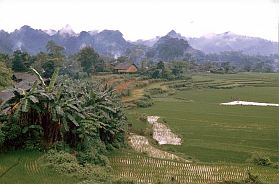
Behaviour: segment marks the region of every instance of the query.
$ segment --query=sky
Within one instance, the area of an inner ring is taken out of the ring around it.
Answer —
[[[28,25],[36,29],[51,29],[58,30],[69,24],[75,32],[95,30],[101,31],[105,29],[116,30],[120,30],[123,34],[124,38],[133,41],[140,39],[150,39],[159,36],[166,35],[169,31],[173,30],[187,37],[198,37],[215,33],[217,34],[230,31],[236,34],[258,37],[274,41],[278,41],[279,10],[279,0],[0,0],[0,29],[10,32],[20,28],[24,25]]]

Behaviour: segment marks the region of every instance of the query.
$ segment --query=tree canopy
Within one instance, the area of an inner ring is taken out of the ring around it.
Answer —
[[[79,61],[84,72],[85,72],[88,74],[93,73],[100,72],[104,70],[104,62],[100,57],[98,53],[91,47],[85,47],[80,50],[80,51],[77,55],[78,61]]]

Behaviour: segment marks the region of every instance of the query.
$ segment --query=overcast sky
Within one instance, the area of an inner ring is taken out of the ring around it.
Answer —
[[[119,30],[123,33],[124,37],[129,40],[146,39],[164,35],[168,32],[173,29],[185,36],[196,37],[212,33],[220,33],[228,31],[238,34],[260,37],[270,40],[278,41],[279,0],[0,0],[0,28],[10,32],[24,25],[29,25],[34,28],[39,29],[52,29],[57,30],[69,23],[75,32],[106,29]]]

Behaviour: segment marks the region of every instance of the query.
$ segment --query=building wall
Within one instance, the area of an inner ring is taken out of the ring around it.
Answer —
[[[127,70],[126,72],[130,73],[134,73],[137,72],[137,68],[133,65],[131,65]]]
[[[115,70],[115,72],[122,73],[136,73],[137,72],[137,68],[133,65],[129,66],[129,68],[125,70],[123,69],[122,71],[121,69]]]

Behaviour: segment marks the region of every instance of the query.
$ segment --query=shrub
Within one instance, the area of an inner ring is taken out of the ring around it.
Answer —
[[[272,167],[278,169],[279,169],[279,162],[276,162],[272,164]]]
[[[0,126],[0,149],[3,144],[5,140],[5,135],[2,130],[1,127],[1,123]]]
[[[116,179],[116,180],[111,183],[113,184],[135,184],[135,182],[133,180],[124,178],[119,178],[121,179]]]
[[[248,177],[246,179],[238,181],[236,180],[225,181],[218,183],[221,184],[262,184],[262,183],[257,175],[254,175],[250,173],[252,172],[248,171]]]
[[[79,165],[77,160],[75,156],[69,153],[62,151],[56,152],[58,151],[50,150],[44,157],[44,158],[47,162],[47,166],[54,169],[56,171],[60,173],[64,173],[69,174],[74,173],[80,170],[81,168],[81,166]]]
[[[142,114],[139,116],[139,120],[143,122],[146,122],[147,120],[147,115],[146,114]]]
[[[153,135],[153,131],[152,127],[148,127],[150,128],[146,128],[144,131],[144,136],[148,136],[152,137]]]
[[[131,90],[132,89],[128,88],[126,89],[121,92],[121,96],[131,96]]]
[[[167,92],[167,90],[163,90],[162,88],[150,88],[152,89],[147,89],[146,92],[147,92],[151,95],[153,95],[162,94]]]
[[[268,166],[272,164],[272,163],[269,157],[261,153],[254,153],[249,160],[251,162],[257,165],[264,166]]]
[[[149,97],[150,98],[146,97],[143,97],[139,99],[136,103],[138,107],[144,108],[149,107],[153,105],[153,102],[151,98]]]

